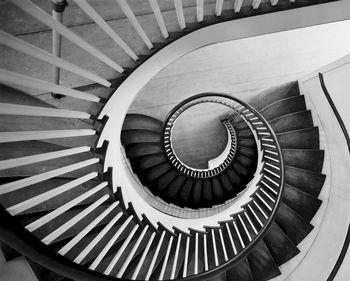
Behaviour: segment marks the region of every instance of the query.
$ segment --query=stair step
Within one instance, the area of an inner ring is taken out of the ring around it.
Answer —
[[[176,177],[172,182],[167,185],[166,190],[166,197],[173,200],[181,189],[186,180],[186,177],[180,174],[176,176]]]
[[[214,204],[217,204],[222,203],[224,197],[224,193],[220,182],[218,177],[213,177],[212,180],[212,192],[213,196]]]
[[[266,245],[262,239],[256,245],[248,256],[251,271],[254,281],[263,281],[271,279],[281,274],[281,273]]]
[[[159,153],[157,154],[153,154],[139,157],[130,159],[130,161],[135,172],[138,172],[138,170],[143,170],[148,169],[152,167],[167,161],[167,157],[163,154],[165,153]]]
[[[250,148],[243,147],[241,146],[237,146],[237,152],[242,155],[250,159],[256,159],[257,155],[257,152],[255,148],[254,149]]]
[[[277,213],[276,220],[277,223],[280,227],[296,245],[300,243],[312,230],[313,226],[306,221],[301,217],[285,204],[282,202],[279,209]]]
[[[294,81],[286,83],[276,86],[277,87],[272,87],[258,94],[258,96],[254,97],[252,101],[248,102],[252,106],[257,110],[260,110],[273,103],[279,100],[284,99],[290,97],[298,96],[300,94],[298,82],[297,81]]]
[[[246,148],[255,149],[256,147],[256,143],[254,139],[239,139],[238,141],[238,145]]]
[[[231,183],[231,184],[234,188],[236,192],[237,193],[242,190],[242,186],[244,183],[243,181],[234,169],[232,165],[226,169],[226,174]]]
[[[312,127],[314,128],[310,128],[292,131],[286,132],[279,134],[277,134],[277,138],[281,148],[284,149],[319,149],[319,132],[317,127]]]
[[[275,102],[260,110],[259,112],[265,119],[269,121],[278,118],[278,117],[292,113],[306,110],[305,100],[304,96],[300,95],[291,97],[279,100]]]
[[[269,123],[276,134],[285,132],[290,131],[313,127],[312,115],[310,110],[306,110],[304,111],[296,112],[281,116],[275,119],[269,121]]]
[[[143,178],[148,182],[152,182],[161,176],[169,171],[173,170],[173,168],[167,161],[156,166],[154,166],[144,171],[143,172],[142,178]]]
[[[213,196],[212,183],[210,179],[205,179],[203,180],[202,189],[202,197],[203,203],[207,203],[209,207],[211,204],[212,206]]]
[[[230,269],[226,272],[227,278],[227,280],[231,280],[248,281],[255,281],[253,278],[249,263],[247,258],[244,258]]]
[[[324,151],[322,150],[314,149],[282,149],[283,158],[284,160],[284,164],[290,166],[319,173],[322,171],[324,156]]]
[[[243,130],[238,130],[236,133],[237,137],[240,138],[254,138],[252,131],[248,128]]]
[[[219,180],[221,185],[221,187],[224,193],[227,197],[231,196],[232,197],[237,194],[236,193],[235,190],[226,174],[225,173],[221,173],[219,176]]]
[[[192,188],[192,197],[194,204],[192,207],[194,208],[198,208],[197,207],[200,203],[201,202],[202,188],[203,183],[202,180],[196,179]]]
[[[309,223],[321,205],[322,201],[314,197],[313,197],[306,193],[287,184],[286,184],[284,188],[283,197],[283,202],[287,205],[302,217]]]
[[[285,182],[290,185],[317,198],[323,186],[325,179],[325,175],[306,170],[295,168],[296,167],[285,166]]]
[[[126,145],[125,148],[126,154],[128,158],[137,157],[155,154],[163,153],[163,148],[161,144],[162,143],[156,142],[158,143],[142,143]]]
[[[123,130],[121,134],[121,141],[123,145],[135,143],[160,142],[161,142],[161,134],[158,132],[150,131],[146,130],[135,129],[131,130]]]
[[[138,114],[127,114],[124,121],[122,130],[133,130],[137,129],[144,130],[148,130],[158,132],[162,132],[163,127],[163,123],[159,120],[155,118],[146,115]]]
[[[252,171],[256,172],[255,171],[256,165],[257,165],[256,161],[248,158],[243,155],[242,155],[238,152],[235,157],[235,158],[243,167],[248,168]]]
[[[235,159],[232,164],[232,166],[235,171],[242,179],[244,183],[246,183],[251,180],[247,178],[251,173],[248,169],[244,167]]]
[[[162,193],[169,189],[169,186],[179,174],[176,170],[171,169],[166,172],[153,181],[152,182],[149,186],[149,187],[152,191],[154,189],[158,191],[156,192],[162,192]]]
[[[264,237],[264,241],[266,244],[277,265],[279,266],[283,264],[298,254],[300,251],[292,241],[288,237],[278,225],[276,222],[272,222],[271,226]]]
[[[194,185],[195,180],[191,178],[187,178],[185,182],[181,188],[181,189],[178,196],[180,201],[187,201],[191,200],[190,196],[192,193],[192,189]]]

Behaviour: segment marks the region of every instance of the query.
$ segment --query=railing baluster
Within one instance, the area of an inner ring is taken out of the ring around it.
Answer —
[[[258,204],[255,200],[254,203],[257,207],[261,213],[262,213],[266,220],[267,218],[268,220],[268,216],[266,214]]]
[[[242,218],[241,219],[241,215],[238,215],[239,220],[241,223],[247,236],[249,241],[251,242],[252,240],[251,236],[248,230],[247,229],[247,228]]]
[[[128,4],[126,0],[116,0],[116,1],[123,12],[137,32],[148,48],[151,49],[153,48],[153,45],[142,27],[138,21],[136,17]]]
[[[223,4],[223,0],[216,0],[215,15],[217,16],[221,16],[222,12]]]
[[[103,249],[95,259],[93,263],[90,265],[89,269],[94,271],[99,264],[118,238],[130,222],[132,220],[133,216],[131,214],[122,225],[108,242]]]
[[[183,278],[187,277],[188,263],[189,252],[190,236],[187,236],[186,240],[185,255],[184,261],[183,272],[182,276]]]
[[[157,233],[153,232],[147,244],[145,249],[144,250],[140,260],[139,261],[133,274],[131,278],[131,280],[135,280],[136,279],[148,253],[153,241],[156,234]]]
[[[169,36],[161,11],[158,4],[158,0],[149,0],[150,4],[157,21],[159,27],[163,37],[166,38],[170,37]]]
[[[63,138],[71,137],[86,136],[95,135],[96,131],[89,129],[79,129],[75,130],[58,130],[36,131],[28,131],[6,132],[0,132],[0,143],[13,142],[19,141],[40,140],[48,139]]]
[[[155,252],[150,265],[146,275],[145,280],[149,280],[150,277],[153,271],[154,267],[156,261],[161,247],[165,236],[165,232],[167,232],[164,230],[161,235],[161,237],[158,244]]]
[[[51,243],[61,235],[64,233],[82,219],[94,210],[105,201],[109,198],[109,195],[105,195],[102,197],[87,208],[75,216],[70,220],[62,225],[54,231],[41,240],[43,243],[47,245]]]
[[[257,220],[261,227],[263,227],[263,224],[259,218],[256,214],[252,207],[249,205],[248,204],[249,208],[253,214],[256,220]]]
[[[234,220],[233,224],[238,237],[241,244],[242,248],[245,248],[245,245],[242,238],[236,223]]]
[[[256,229],[249,216],[246,211],[244,214],[253,230],[256,235],[258,234],[258,231]]]
[[[1,185],[0,186],[0,195],[20,189],[30,185],[32,185],[54,177],[56,177],[69,172],[94,164],[99,162],[99,158],[94,158],[87,160],[73,164],[47,172],[19,180],[8,183]]]
[[[130,57],[136,61],[138,57],[135,53],[120,37],[107,23],[86,0],[74,0],[74,1],[91,19],[95,21],[95,22],[109,37],[127,53]]]
[[[100,102],[100,98],[94,95],[90,94],[80,91],[72,89],[66,87],[41,80],[17,73],[1,69],[0,68],[0,82],[14,84],[18,85],[32,88],[49,92],[53,92],[67,96],[73,97],[79,99],[95,102]]]
[[[275,203],[275,199],[273,199],[270,195],[266,193],[266,191],[261,188],[260,189],[264,194],[267,198],[268,198],[274,203]]]
[[[92,116],[88,113],[79,111],[67,110],[51,108],[32,106],[4,103],[0,103],[0,114],[5,115],[28,116],[37,116],[50,117],[67,118],[71,118],[88,119]]]
[[[234,4],[234,9],[235,13],[236,13],[240,12],[243,2],[243,0],[236,0]]]
[[[202,22],[203,21],[204,9],[204,0],[197,0],[196,13],[197,11],[197,20],[198,22]]]
[[[198,233],[196,231],[195,238],[195,255],[194,270],[194,274],[198,274],[198,259],[199,251],[198,247],[199,241]]]
[[[121,278],[127,268],[133,257],[136,251],[145,235],[147,231],[149,226],[147,224],[143,229],[137,240],[129,254],[127,258],[118,272],[116,277],[119,278]]]
[[[179,25],[182,30],[186,28],[186,25],[185,20],[183,7],[182,0],[174,0],[175,8],[178,21]]]
[[[101,240],[107,233],[115,224],[122,216],[124,214],[121,212],[119,212],[98,234],[82,251],[73,261],[79,264],[82,262],[82,261],[91,251]]]
[[[0,161],[0,170],[8,169],[36,163],[50,160],[68,156],[90,151],[90,147],[86,146],[81,146],[83,147],[80,147],[68,149],[45,153],[28,156],[10,159]]]
[[[278,4],[279,0],[270,0],[271,5],[274,6]]]
[[[268,210],[272,211],[272,209],[269,204],[267,204],[265,200],[257,193],[256,194],[257,196],[267,208]]]
[[[229,227],[228,223],[226,223],[226,227],[229,237],[231,244],[232,247],[235,255],[237,254],[237,250],[234,242],[233,239],[230,228]]]
[[[178,237],[176,248],[175,251],[175,255],[172,268],[171,273],[170,279],[174,279],[175,277],[176,268],[177,264],[178,258],[180,247],[182,237],[182,233],[180,233],[179,232]]]
[[[14,4],[25,12],[29,14],[43,23],[50,27],[75,44],[103,62],[107,65],[119,72],[123,72],[123,68],[109,58],[90,44],[67,28],[66,26],[53,19],[52,17],[39,7],[30,1],[16,0],[9,0]]]
[[[271,171],[270,169],[265,168],[262,170],[266,171],[277,178],[280,178],[280,175],[276,173]]]
[[[228,257],[226,247],[225,242],[223,238],[222,229],[219,229],[219,233],[222,246],[225,260],[226,262],[228,259]]]
[[[102,213],[87,226],[77,235],[58,251],[59,254],[64,255],[71,249],[83,238],[93,229],[98,225],[98,223],[102,221],[107,215],[111,213],[111,212],[119,203],[119,201],[112,203],[103,213]]]
[[[212,240],[214,256],[215,266],[218,266],[219,265],[218,256],[216,244],[215,234],[214,229],[211,229]]]
[[[104,272],[105,275],[109,275],[113,269],[115,265],[125,250],[128,245],[135,234],[139,227],[139,226],[137,223],[133,228],[131,232],[129,234],[127,238],[117,252],[112,260],[109,264]]]
[[[166,252],[165,257],[163,261],[163,262],[160,274],[158,279],[161,280],[163,279],[166,267],[168,263],[168,259],[170,254],[170,252],[172,245],[174,237],[175,236],[171,235],[170,240],[169,240]]]
[[[75,187],[94,178],[98,176],[98,172],[93,172],[89,174],[79,178],[60,186],[48,191],[38,195],[30,198],[17,204],[7,208],[7,211],[13,215],[16,215],[26,210],[46,201]],[[54,210],[54,212],[63,207],[62,205],[61,207]],[[63,210],[62,212],[59,213],[63,213]]]
[[[204,246],[204,266],[206,272],[208,269],[208,258],[207,243],[207,234],[205,234],[204,236],[203,234]]]
[[[107,87],[111,87],[111,83],[105,79],[102,78],[97,75],[86,70],[78,66],[60,58],[46,51],[28,43],[27,42],[9,34],[1,30],[0,31],[0,44],[1,44],[41,60],[62,68],[66,70],[88,79],[98,83]]]
[[[261,3],[261,0],[253,0],[252,4],[252,8],[254,9],[258,9]]]

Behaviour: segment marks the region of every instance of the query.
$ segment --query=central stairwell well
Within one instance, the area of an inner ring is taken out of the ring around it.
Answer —
[[[38,263],[72,279],[81,280],[166,280],[170,279],[199,280],[269,280],[281,274],[280,267],[299,254],[298,244],[313,230],[311,221],[321,204],[318,196],[325,180],[322,170],[324,153],[320,148],[318,128],[314,127],[310,111],[306,107],[297,82],[288,83],[262,92],[248,103],[224,94],[209,93],[192,97],[175,107],[166,120],[158,120],[150,116],[130,114],[126,115],[121,135],[122,142],[133,172],[143,185],[142,189],[152,198],[150,204],[163,216],[158,218],[153,212],[141,214],[137,201],[125,200],[126,186],[116,187],[112,180],[124,167],[117,166],[109,167],[106,161],[116,148],[111,147],[106,132],[109,119],[103,112],[111,98],[110,88],[97,95],[85,92],[89,87],[71,89],[1,69],[0,80],[6,84],[14,84],[62,94],[71,99],[79,99],[79,110],[70,108],[60,109],[34,96],[7,86],[1,86],[1,104],[0,163],[1,173],[0,194],[1,240]],[[180,161],[171,149],[171,133],[174,120],[189,106],[201,102],[213,102],[222,104],[232,109],[234,113],[223,121],[231,137],[231,149],[220,165],[204,171],[192,169]],[[18,39],[5,32],[0,33],[0,43],[68,70],[105,86],[119,87],[134,69],[122,69],[60,24],[52,22],[45,13],[29,1],[13,1],[13,4],[60,32],[111,67],[124,73],[117,79],[108,81]],[[186,33],[214,23],[221,14],[222,1],[216,1],[215,16],[202,23],[203,15],[198,15],[198,23],[166,41],[150,55]],[[152,44],[125,1],[117,1],[147,46],[152,49]],[[117,39],[85,1],[76,1],[86,13]],[[150,1],[161,30],[166,36],[157,1]],[[175,1],[179,23],[183,28],[182,1]],[[203,8],[203,2],[198,0],[198,12]],[[230,20],[229,16],[217,20]],[[135,68],[146,58],[142,57]],[[270,7],[264,12],[275,11]],[[241,7],[233,9],[238,13]]]

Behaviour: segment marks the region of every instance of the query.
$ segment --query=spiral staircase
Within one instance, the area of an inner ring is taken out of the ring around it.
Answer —
[[[202,93],[182,101],[169,112],[165,120],[159,120],[151,116],[130,113],[118,117],[124,119],[122,130],[118,132],[127,167],[109,166],[113,141],[105,136],[110,120],[116,117],[103,113],[115,91],[144,62],[161,49],[185,35],[206,26],[239,18],[321,3],[322,1],[279,2],[253,1],[252,5],[239,1],[235,1],[234,12],[223,9],[225,1],[196,2],[197,23],[185,23],[182,0],[174,2],[178,23],[181,30],[173,34],[168,33],[157,1],[149,1],[164,41],[152,44],[127,2],[119,0],[118,4],[149,50],[146,55],[136,55],[131,49],[107,24],[88,2],[81,0],[74,1],[88,15],[135,61],[130,68],[122,68],[60,23],[51,21],[50,16],[30,1],[11,0],[11,4],[51,27],[117,71],[117,78],[105,79],[21,40],[4,31],[0,31],[1,44],[45,61],[91,80],[93,84],[70,88],[3,69],[0,70],[1,91],[0,100],[1,127],[0,140],[0,203],[1,239],[12,248],[2,245],[9,260],[18,251],[27,257],[39,280],[227,280],[260,281],[272,279],[281,274],[280,267],[301,253],[298,246],[313,230],[312,219],[323,202],[318,198],[326,178],[322,173],[324,152],[320,147],[320,136],[296,81],[274,87],[258,94],[248,102],[221,93]],[[185,164],[177,156],[172,143],[173,126],[184,112],[201,103],[215,103],[226,107],[232,113],[221,120],[227,134],[228,144],[225,156],[220,163],[206,169],[195,169]],[[119,169],[127,169],[138,189],[150,199],[148,204],[164,216],[159,220],[146,212],[141,214],[137,201],[124,200],[125,187],[114,184]],[[24,91],[16,89],[14,85],[51,92],[81,101],[81,109],[57,106],[59,100],[52,104]],[[205,4],[214,7],[214,14],[204,17]],[[185,220],[195,225],[186,229],[176,220]],[[194,222],[202,217],[208,222],[200,227]],[[171,229],[162,218],[175,222]]]

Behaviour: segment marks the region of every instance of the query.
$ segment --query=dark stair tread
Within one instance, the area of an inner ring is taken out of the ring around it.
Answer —
[[[317,127],[311,127],[313,128],[309,128],[291,131],[286,132],[279,134],[277,134],[277,138],[281,148],[284,149],[319,149],[319,132]]]
[[[170,163],[166,162],[164,162],[160,164],[152,167],[146,170],[142,171],[142,178],[146,179],[147,182],[151,182],[155,180],[161,176],[169,171],[173,170],[172,164],[171,166]]]
[[[140,129],[151,130],[157,132],[161,132],[163,128],[163,123],[159,120],[155,118],[146,115],[138,114],[127,114],[124,121],[122,130],[136,129]]]
[[[276,218],[276,222],[280,227],[296,245],[300,243],[312,230],[313,226],[306,221],[285,204],[282,202],[278,210]]]
[[[290,97],[283,99],[277,101],[260,110],[259,111],[259,112],[265,119],[269,121],[277,118],[281,116],[289,114],[295,112],[306,110],[305,100],[304,96],[300,95],[297,96],[291,97]]]
[[[281,274],[281,273],[266,245],[263,240],[260,240],[252,250],[248,257],[249,263],[253,278],[256,281],[263,281],[271,279]]]
[[[187,201],[191,199],[190,197],[191,193],[195,180],[191,178],[187,178],[178,194],[178,196],[180,203],[181,201],[183,202]]]
[[[232,164],[232,166],[235,171],[242,179],[244,183],[246,183],[250,181],[250,179],[248,179],[248,176],[251,175],[252,171],[249,169],[244,167],[235,159]]]
[[[184,175],[178,174],[175,179],[170,183],[168,185],[166,188],[166,197],[169,198],[174,199],[178,193],[181,189],[186,180],[186,178]]]
[[[307,221],[310,222],[316,213],[322,203],[322,201],[306,193],[287,184],[286,184],[284,188],[283,195],[283,202],[286,204],[297,213]]]
[[[167,161],[167,157],[163,154],[165,153],[160,153],[156,154],[148,155],[130,159],[130,161],[133,167],[134,171],[136,172],[135,170],[144,170],[150,168],[166,161]]]
[[[285,115],[279,117],[275,119],[269,121],[269,123],[272,128],[276,134],[285,132],[290,131],[313,127],[312,115],[310,110],[304,110],[306,111],[295,112]]]
[[[223,190],[221,186],[221,184],[218,178],[217,177],[213,177],[212,180],[212,193],[214,198],[214,202],[218,203],[222,203],[224,195]]]
[[[226,272],[227,278],[227,280],[248,281],[255,281],[253,278],[249,263],[247,258],[244,258],[235,265],[230,269]]]
[[[212,183],[210,179],[204,179],[202,183],[202,197],[203,203],[206,203],[212,205],[213,198]]]
[[[221,185],[221,187],[225,195],[230,196],[236,195],[235,188],[233,186],[225,173],[221,173],[218,177]]]
[[[232,165],[226,169],[226,174],[232,185],[236,191],[236,193],[240,192],[241,190],[245,188],[245,185],[243,188],[244,183],[243,181],[234,169]]]
[[[243,167],[248,168],[255,172],[256,164],[257,166],[257,161],[253,160],[248,158],[243,155],[242,155],[238,152],[235,157],[235,158]]]
[[[265,107],[279,100],[284,99],[290,97],[297,96],[300,94],[299,90],[299,86],[297,81],[293,81],[270,88],[260,93],[255,97],[253,99],[249,104],[255,108],[256,110],[260,110]]]
[[[163,153],[163,151],[162,144],[158,142],[156,143],[144,143],[130,144],[125,146],[126,156],[129,158],[142,156],[154,154]]]
[[[195,207],[196,208],[201,201],[202,190],[202,186],[203,184],[202,180],[197,179],[194,183],[191,191],[192,195],[192,199],[195,204],[194,208]]]
[[[276,222],[272,222],[269,229],[264,237],[264,241],[266,244],[277,265],[279,266],[288,261],[299,253],[300,251],[292,241],[288,237],[278,225]]]
[[[282,149],[282,153],[284,161],[284,164],[290,166],[302,169],[320,173],[322,170],[324,158],[324,152],[323,150],[313,149]]]
[[[256,148],[256,144],[255,139],[238,139],[238,145],[246,148],[250,148],[254,149]]]
[[[157,192],[162,192],[162,194],[165,190],[169,189],[169,186],[175,179],[179,174],[177,170],[171,169],[166,172],[153,181],[152,182],[149,187],[150,189],[154,189],[153,188],[157,190]]]
[[[122,131],[121,136],[121,142],[123,145],[135,143],[160,142],[162,138],[160,133],[158,132],[151,131],[145,130],[135,129],[133,130],[126,130]]]
[[[237,152],[242,155],[250,159],[256,159],[257,155],[257,150],[254,148],[249,148],[238,146],[237,147]]]
[[[241,130],[237,130],[236,133],[238,139],[243,138],[254,138],[254,136],[251,130],[249,129],[251,128],[246,128],[248,129]]]
[[[285,166],[285,182],[290,185],[317,198],[323,186],[326,176],[323,174],[317,173],[310,171],[297,168],[289,166]]]

